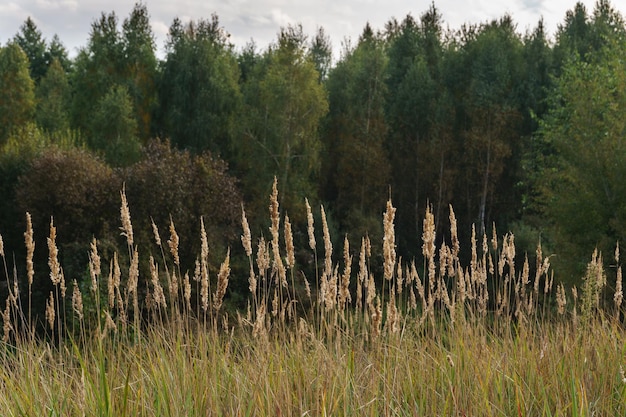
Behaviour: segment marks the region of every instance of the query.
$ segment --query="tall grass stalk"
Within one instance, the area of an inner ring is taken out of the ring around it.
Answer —
[[[315,286],[297,282],[298,265],[291,221],[279,211],[276,182],[270,198],[271,241],[260,237],[255,248],[243,206],[241,243],[250,268],[247,277],[232,276],[230,248],[214,277],[209,276],[209,247],[203,219],[199,219],[201,248],[193,271],[182,271],[178,251],[180,238],[171,219],[166,252],[154,221],[151,226],[161,257],[154,258],[135,244],[125,190],[121,194],[120,226],[128,248],[128,265],[120,265],[118,254],[103,264],[95,237],[90,246],[86,296],[92,310],[85,308],[79,280],[72,280],[71,308],[65,306],[65,286],[52,220],[48,240],[50,276],[55,288],[49,305],[54,335],[36,336],[31,309],[34,239],[28,215],[26,231],[28,303],[24,314],[17,287],[11,285],[1,237],[0,247],[8,293],[2,318],[6,334],[0,348],[0,407],[6,415],[184,416],[228,415],[247,416],[361,415],[366,416],[416,415],[547,416],[598,415],[626,415],[626,341],[624,336],[619,249],[615,250],[616,282],[613,297],[607,295],[607,274],[599,252],[592,256],[581,289],[564,287],[538,244],[535,262],[516,254],[513,234],[498,236],[493,226],[491,239],[472,230],[468,265],[462,265],[456,219],[450,206],[450,236],[435,236],[435,219],[429,208],[423,224],[422,267],[414,260],[406,262],[396,256],[393,203],[389,200],[383,217],[384,241],[372,243],[366,235],[354,249],[345,235],[340,260],[335,259],[324,207],[320,208],[324,253],[323,263],[318,265],[312,209],[306,200],[308,249],[315,260]],[[247,279],[250,293],[247,311],[230,320],[226,307],[230,279]],[[373,266],[372,245],[381,248],[382,265]],[[150,265],[149,273],[141,272],[141,263]],[[295,286],[304,284],[304,295]]]

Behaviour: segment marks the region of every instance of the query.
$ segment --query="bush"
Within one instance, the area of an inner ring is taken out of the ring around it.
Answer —
[[[173,221],[178,235],[186,237],[199,235],[201,217],[203,218],[209,242],[213,242],[210,252],[215,265],[219,266],[226,251],[226,246],[239,237],[239,230],[241,195],[234,179],[227,174],[227,165],[224,161],[213,158],[210,154],[192,155],[188,152],[172,149],[169,142],[152,141],[145,148],[142,160],[125,170],[124,175],[132,220],[137,242],[144,247],[151,247],[156,250],[152,233],[151,218],[158,227],[164,243],[169,237],[170,218]],[[188,269],[193,270],[196,254],[199,253],[200,239],[185,239],[180,242],[179,252],[183,270]]]
[[[49,147],[36,157],[18,180],[16,187],[16,204],[20,217],[19,227],[25,231],[25,212],[31,213],[36,246],[35,255],[35,269],[36,277],[33,292],[34,299],[46,296],[51,288],[50,280],[46,279],[49,272],[47,264],[48,253],[46,240],[50,232],[50,222],[52,217],[57,231],[57,244],[66,279],[79,278],[84,275],[88,260],[89,242],[96,235],[100,242],[111,242],[117,233],[116,221],[119,216],[119,205],[117,196],[122,184],[119,175],[99,159],[86,151],[75,148],[64,150],[54,147]],[[43,301],[39,303],[33,302],[33,306],[45,306]],[[20,267],[25,264],[20,258],[17,263]]]

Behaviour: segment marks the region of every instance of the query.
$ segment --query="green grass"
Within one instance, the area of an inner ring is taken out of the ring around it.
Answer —
[[[205,258],[200,254],[198,282],[191,277],[192,297],[186,299],[183,275],[168,253],[176,251],[175,245],[165,247],[159,264],[158,281],[140,275],[140,285],[147,285],[151,294],[158,294],[157,286],[162,284],[168,306],[140,299],[135,312],[131,282],[112,283],[113,304],[109,305],[107,272],[96,270],[96,252],[92,253],[91,272],[99,285],[86,299],[98,301],[82,318],[63,316],[43,339],[21,329],[30,319],[17,302],[9,301],[7,338],[0,348],[0,408],[6,416],[476,416],[563,416],[626,415],[626,342],[619,314],[622,308],[606,295],[605,271],[594,256],[576,299],[569,290],[562,314],[558,313],[549,268],[536,275],[528,268],[513,263],[512,237],[482,247],[475,241],[471,265],[461,266],[454,248],[434,251],[425,246],[424,272],[418,282],[410,267],[398,271],[393,244],[386,248],[383,270],[393,273],[368,294],[363,285],[371,273],[367,251],[339,261],[325,255],[318,268],[320,286],[307,298],[302,277],[280,263],[290,258],[278,244],[280,216],[275,209],[272,240],[266,244],[267,262],[257,263],[258,250],[249,255],[257,283],[248,312],[228,316],[220,305],[217,283],[224,275],[202,283]],[[394,243],[391,204],[385,217],[385,239]],[[311,305],[306,314],[296,314],[296,305]],[[362,278],[360,297],[354,292],[354,281]],[[486,292],[490,282],[500,283],[491,294]],[[341,286],[352,288],[349,302]],[[352,265],[349,287],[346,263]],[[71,289],[65,302],[71,306]],[[121,275],[128,278],[130,265]],[[173,273],[179,282],[171,285]],[[61,340],[50,338],[60,332]],[[228,262],[221,269],[226,275]]]

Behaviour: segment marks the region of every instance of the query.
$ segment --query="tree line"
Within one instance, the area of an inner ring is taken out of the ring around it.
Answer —
[[[163,59],[158,59],[147,6],[139,2],[121,23],[115,13],[104,13],[92,23],[87,43],[72,60],[57,35],[48,42],[30,17],[0,52],[0,231],[19,257],[27,210],[44,242],[51,215],[58,225],[62,256],[81,274],[91,235],[102,239],[102,247],[120,245],[116,219],[120,189],[125,186],[135,220],[145,228],[144,243],[150,245],[151,222],[166,231],[171,219],[189,238],[187,268],[192,268],[200,215],[211,229],[219,252],[238,245],[240,205],[243,201],[252,226],[267,235],[267,200],[275,176],[281,189],[281,207],[294,224],[306,224],[305,197],[312,203],[324,205],[334,237],[354,239],[354,248],[365,233],[375,242],[382,237],[381,215],[390,196],[397,208],[396,229],[399,254],[408,259],[421,257],[422,220],[428,206],[434,212],[438,237],[445,239],[450,205],[468,242],[473,225],[478,236],[493,234],[493,227],[514,232],[519,247],[532,255],[539,240],[561,268],[562,279],[576,282],[594,246],[608,253],[626,234],[626,121],[626,29],[622,15],[606,0],[599,0],[591,12],[580,2],[567,12],[553,39],[548,38],[543,21],[521,35],[512,16],[447,30],[434,3],[417,18],[390,19],[383,29],[366,25],[357,40],[345,40],[340,57],[333,63],[332,46],[323,28],[308,36],[299,24],[282,28],[275,41],[262,50],[253,41],[237,50],[216,16],[185,22],[175,18],[170,26]],[[310,260],[304,255],[299,260],[304,269]]]

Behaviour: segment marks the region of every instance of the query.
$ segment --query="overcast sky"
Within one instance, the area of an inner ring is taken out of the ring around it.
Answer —
[[[387,21],[393,17],[401,20],[409,13],[417,18],[430,6],[431,0],[258,0],[145,0],[157,42],[158,53],[161,57],[168,28],[176,15],[184,21],[192,19],[209,18],[213,12],[218,14],[221,24],[231,36],[231,40],[239,49],[252,38],[261,50],[275,39],[280,27],[289,24],[302,23],[305,33],[313,35],[317,27],[322,26],[331,39],[335,51],[339,50],[342,42],[346,37],[356,41],[367,21],[376,29],[382,29]],[[78,48],[86,45],[91,24],[101,13],[115,11],[120,23],[129,15],[135,0],[0,0],[0,44],[4,44],[16,34],[28,15],[33,19],[48,41],[56,33],[73,57]],[[506,13],[511,14],[520,33],[533,29],[542,16],[551,37],[556,30],[558,24],[563,22],[567,10],[573,9],[576,0],[438,0],[434,3],[443,16],[445,26],[458,30],[463,23],[479,23],[501,17]],[[614,0],[610,3],[623,14],[626,10],[626,0]],[[595,0],[582,0],[589,12],[593,10]]]

